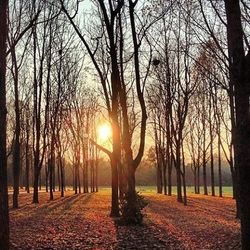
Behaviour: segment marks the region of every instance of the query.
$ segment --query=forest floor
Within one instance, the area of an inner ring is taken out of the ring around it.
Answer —
[[[116,221],[109,217],[110,205],[110,190],[101,190],[100,192],[91,194],[84,194],[74,195],[73,192],[66,192],[65,198],[60,198],[60,193],[56,192],[54,201],[48,201],[49,195],[44,192],[40,193],[40,204],[32,204],[32,194],[20,194],[20,209],[10,209],[10,219],[11,249],[106,249],[195,249],[199,250],[206,249],[240,249],[240,228],[239,221],[235,219],[235,205],[232,198],[223,198],[198,195],[190,195],[188,198],[188,207],[176,202],[176,196],[171,197],[147,192],[143,194],[149,203],[144,210],[145,216],[144,222],[142,226],[125,226],[117,225]]]

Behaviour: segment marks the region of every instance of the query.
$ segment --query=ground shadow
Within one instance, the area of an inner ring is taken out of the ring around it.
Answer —
[[[115,223],[116,226],[117,244],[115,248],[116,250],[129,249],[146,249],[144,250],[153,249],[159,249],[163,250],[164,249],[169,250],[167,249],[172,249],[168,244],[166,240],[167,236],[166,234],[162,235],[160,231],[156,229],[150,221],[146,219],[142,225],[120,225],[122,224],[117,221]]]

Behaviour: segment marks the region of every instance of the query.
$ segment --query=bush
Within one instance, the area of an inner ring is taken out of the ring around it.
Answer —
[[[138,193],[140,192],[136,192],[135,196],[135,200],[134,201],[130,199],[134,199],[134,198],[128,195],[128,193],[127,192],[121,200],[120,199],[120,203],[121,219],[122,223],[127,225],[130,224],[138,225],[142,224],[143,219],[144,215],[143,215],[142,211],[148,204],[148,203],[143,196]],[[132,207],[131,205],[132,203]]]

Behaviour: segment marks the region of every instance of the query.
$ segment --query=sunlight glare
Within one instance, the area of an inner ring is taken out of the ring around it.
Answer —
[[[98,134],[100,139],[102,140],[106,140],[110,138],[112,134],[112,132],[111,128],[109,124],[104,124],[100,126],[98,130]]]

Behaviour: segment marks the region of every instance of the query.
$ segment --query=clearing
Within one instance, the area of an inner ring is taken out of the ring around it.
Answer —
[[[73,195],[73,192],[66,192],[65,198],[60,198],[60,193],[56,191],[54,201],[48,201],[49,196],[46,192],[40,193],[40,204],[31,204],[32,198],[32,194],[20,194],[20,208],[15,210],[11,209],[10,214],[11,240],[11,249],[106,249],[200,249],[240,249],[240,227],[239,222],[235,217],[235,204],[231,197],[223,198],[200,195],[192,195],[188,197],[188,206],[184,206],[176,202],[176,196],[170,197],[149,192],[143,193],[150,204],[144,209],[145,217],[143,226],[119,226],[109,215],[111,198],[109,189],[102,189],[99,193]]]

